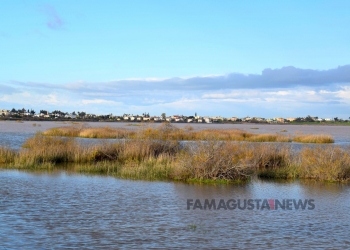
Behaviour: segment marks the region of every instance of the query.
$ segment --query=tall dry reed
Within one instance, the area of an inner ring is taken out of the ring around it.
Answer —
[[[235,129],[225,130],[218,130],[210,129],[198,131],[194,131],[193,127],[187,125],[184,129],[180,129],[169,123],[163,123],[157,128],[153,128],[145,126],[140,126],[139,130],[132,130],[106,127],[92,128],[84,126],[75,126],[56,128],[50,129],[44,132],[44,135],[53,136],[78,137],[89,138],[117,138],[140,139],[172,140],[186,140],[190,141],[205,140],[236,141],[267,142],[287,142],[291,141],[291,137],[279,134],[255,134],[240,130]]]
[[[212,180],[220,181],[246,180],[257,173],[260,177],[271,178],[309,178],[323,180],[343,181],[350,179],[350,149],[325,145],[317,147],[305,147],[298,151],[293,151],[290,145],[281,143],[255,143],[243,141],[237,142],[218,140],[205,140],[188,142],[184,145],[175,140],[171,140],[168,135],[174,133],[183,133],[174,127],[165,126],[157,130],[150,130],[146,127],[143,132],[133,135],[139,139],[125,139],[118,142],[108,142],[93,144],[79,143],[75,138],[52,136],[45,136],[39,133],[25,142],[22,149],[18,152],[5,148],[0,148],[0,164],[21,168],[51,168],[59,163],[67,163],[78,164],[77,170],[84,172],[111,174],[123,178],[148,179],[199,180],[199,181]],[[152,133],[155,131],[159,134],[146,137],[147,133]]]
[[[296,135],[293,139],[294,142],[307,143],[334,143],[334,140],[332,136],[328,135],[321,134],[319,135],[312,135],[308,134],[304,135],[302,134],[298,134],[300,135]]]
[[[0,164],[4,164],[13,162],[16,155],[16,151],[12,149],[4,147],[0,147]]]
[[[303,148],[300,153],[299,158],[299,163],[300,167],[299,176],[301,178],[308,178],[324,180],[346,180],[350,178],[350,152],[338,146],[333,147],[331,146],[326,147],[318,146],[320,147],[308,148]]]

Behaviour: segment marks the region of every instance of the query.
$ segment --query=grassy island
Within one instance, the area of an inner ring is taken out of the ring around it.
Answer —
[[[279,133],[271,134],[256,134],[237,129],[209,129],[196,131],[190,126],[186,126],[183,130],[169,123],[164,123],[157,128],[152,128],[145,125],[144,126],[140,125],[138,130],[104,127],[97,127],[93,128],[84,126],[85,125],[54,128],[47,130],[42,135],[51,136],[76,137],[87,138],[114,139],[145,139],[168,140],[195,141],[205,141],[209,140],[230,141],[264,142],[292,142],[292,141],[304,143],[333,143],[334,141],[332,137],[328,135],[321,135],[299,134],[292,136]]]
[[[332,138],[326,135],[299,135],[294,137],[277,134],[254,134],[238,130],[213,130],[193,131],[190,127],[180,130],[170,124],[165,124],[156,129],[142,127],[138,130],[103,128],[72,127],[56,128],[38,134],[27,140],[19,151],[0,147],[0,166],[4,168],[29,169],[34,169],[38,168],[47,169],[58,167],[62,164],[71,165],[78,172],[106,174],[122,178],[156,180],[162,180],[231,182],[248,180],[255,175],[265,178],[280,178],[287,179],[302,178],[333,181],[346,181],[350,179],[350,150],[337,146],[321,144],[310,147],[304,145],[299,151],[294,151],[289,143],[283,143],[292,141],[322,143],[334,142]],[[96,138],[117,138],[121,140],[103,140],[98,143],[83,142],[75,137]],[[256,143],[258,142],[279,142],[277,143]]]

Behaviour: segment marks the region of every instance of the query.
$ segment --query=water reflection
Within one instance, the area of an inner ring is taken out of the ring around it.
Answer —
[[[106,176],[88,176],[64,171],[32,172],[0,170],[0,230],[1,246],[6,249],[67,248],[67,247],[92,249],[101,248],[137,248],[194,248],[198,249],[227,248],[281,248],[286,247],[298,249],[302,247],[315,248],[345,248],[349,245],[348,234],[350,218],[349,212],[350,185],[309,181],[287,182],[272,182],[256,180],[249,183],[230,185],[205,185],[165,182],[156,182],[121,180]],[[232,198],[251,199],[260,199],[311,198],[315,200],[316,210],[271,211],[267,210],[186,210],[186,202],[188,198],[199,199],[227,199]]]

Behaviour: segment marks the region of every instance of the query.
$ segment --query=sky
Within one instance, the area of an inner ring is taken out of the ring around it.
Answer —
[[[0,2],[0,109],[22,108],[40,110],[82,111],[98,114],[141,114],[145,112],[155,115],[165,114],[202,115],[218,115],[226,117],[300,117],[309,115],[327,118],[339,117],[348,119],[350,115],[350,0],[286,1],[255,0],[246,1],[224,0],[215,1],[203,0],[157,0],[94,1],[86,0],[64,1],[13,0]]]

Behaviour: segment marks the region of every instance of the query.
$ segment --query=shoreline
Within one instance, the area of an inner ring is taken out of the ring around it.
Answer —
[[[209,125],[229,125],[227,124],[234,125],[242,124],[251,125],[306,125],[329,126],[350,126],[350,121],[346,122],[333,122],[335,121],[327,122],[321,122],[317,121],[313,122],[289,122],[281,123],[277,122],[273,123],[263,122],[234,122],[230,121],[214,122],[209,123],[201,122],[203,123],[195,122],[186,122],[168,122],[174,124],[179,124],[198,125],[202,124]],[[82,119],[31,119],[25,118],[27,119],[17,118],[0,118],[0,122],[3,121],[26,122],[52,122],[57,123],[57,122],[80,123],[119,123],[143,124],[161,124],[165,121],[120,121],[112,120]]]

